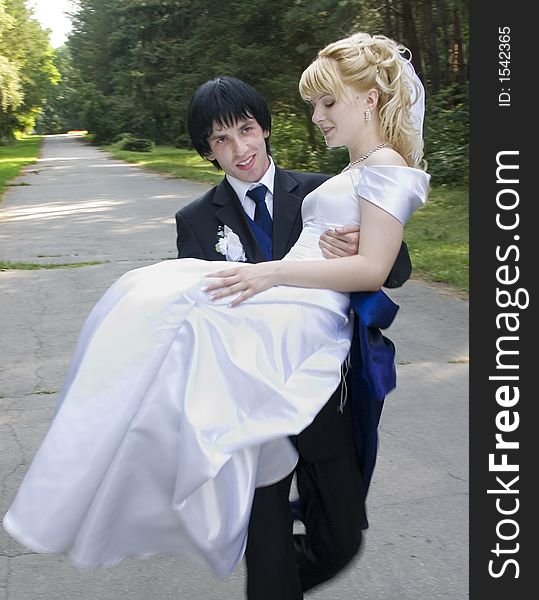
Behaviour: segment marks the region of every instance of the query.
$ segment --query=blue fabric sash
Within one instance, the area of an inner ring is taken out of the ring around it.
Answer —
[[[260,248],[267,260],[272,260],[272,240],[264,230],[252,219],[247,215],[246,216],[250,226]]]
[[[395,347],[392,341],[383,335],[380,330],[391,326],[399,307],[381,290],[376,292],[356,292],[351,295],[351,307],[355,313],[354,330],[350,355],[351,359],[351,385],[350,398],[355,440],[359,456],[364,487],[367,492],[375,465],[378,446],[377,430],[385,396],[396,387]]]
[[[350,353],[351,365],[349,401],[352,415],[355,442],[359,460],[365,495],[368,490],[376,460],[378,446],[378,426],[386,394],[396,388],[395,347],[392,341],[383,335],[380,330],[389,327],[397,314],[399,307],[381,290],[376,292],[354,292],[350,298],[351,309],[355,312],[353,337]],[[293,518],[303,521],[300,500],[290,501]],[[368,528],[368,522],[366,518],[363,527]]]

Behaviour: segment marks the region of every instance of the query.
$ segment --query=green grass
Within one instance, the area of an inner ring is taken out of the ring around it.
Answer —
[[[31,270],[48,269],[71,268],[76,268],[95,265],[99,264],[103,264],[104,261],[94,261],[74,263],[26,263],[20,262],[0,261],[0,271],[13,270]]]
[[[405,230],[405,239],[408,245],[414,269],[414,275],[426,280],[450,285],[463,292],[469,293],[468,269],[469,265],[469,249],[468,192],[467,188],[449,188],[442,186],[432,188],[427,204],[420,210],[416,211],[407,224]]]
[[[120,150],[118,144],[100,146],[117,158],[133,163],[157,172],[167,174],[173,177],[181,178],[204,183],[215,184],[222,180],[223,173],[216,170],[212,163],[201,158],[196,152],[171,146],[157,146],[150,152],[139,152]]]
[[[37,160],[40,148],[43,140],[43,136],[25,136],[13,143],[6,146],[0,146],[0,198],[2,197],[6,189],[12,180],[19,175],[21,171],[24,167],[33,163]]]

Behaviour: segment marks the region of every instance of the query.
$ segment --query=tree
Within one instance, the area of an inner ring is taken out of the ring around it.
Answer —
[[[185,118],[190,97],[201,83],[222,73],[247,80],[265,96],[274,116],[272,146],[281,164],[292,167],[336,171],[343,159],[339,153],[327,151],[319,133],[310,121],[310,109],[299,97],[298,82],[302,72],[325,44],[357,31],[385,34],[410,47],[414,64],[427,89],[427,97],[436,103],[436,97],[444,110],[465,110],[467,73],[466,54],[468,30],[457,17],[465,12],[466,0],[283,0],[91,0],[78,0],[68,45],[72,59],[72,69],[80,81],[73,94],[78,95],[79,116],[84,126],[95,134],[98,141],[112,140],[119,133],[128,132],[162,143],[188,143]]]
[[[12,137],[16,131],[31,131],[50,86],[57,84],[59,74],[53,63],[54,51],[50,45],[47,32],[42,29],[23,0],[1,0],[0,13],[1,18],[0,35],[0,85],[2,100],[0,104],[0,137]]]
[[[81,83],[77,72],[73,69],[71,56],[69,48],[65,44],[57,49],[53,64],[60,74],[58,85],[50,88],[42,106],[42,111],[36,121],[36,132],[41,134],[54,133],[63,133],[70,130],[75,130],[84,128],[80,119],[80,100]]]

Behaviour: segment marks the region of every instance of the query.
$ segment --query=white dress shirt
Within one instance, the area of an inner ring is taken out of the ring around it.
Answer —
[[[256,182],[245,182],[227,174],[225,176],[237,195],[247,215],[254,220],[255,208],[255,201],[246,195],[249,190],[261,184],[265,185],[267,189],[265,201],[270,215],[273,217],[273,198],[275,171],[275,165],[270,155],[269,157],[270,165],[260,181]]]

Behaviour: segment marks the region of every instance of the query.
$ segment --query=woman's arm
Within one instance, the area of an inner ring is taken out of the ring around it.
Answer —
[[[286,285],[313,288],[322,288],[345,292],[362,291],[374,291],[381,288],[396,258],[402,241],[403,225],[395,218],[379,207],[362,199],[360,207],[362,219],[358,255],[325,260],[315,261],[274,261],[233,268],[210,274],[210,278],[221,278],[205,287],[213,299],[240,294],[230,305],[234,306],[260,292],[277,285]]]

